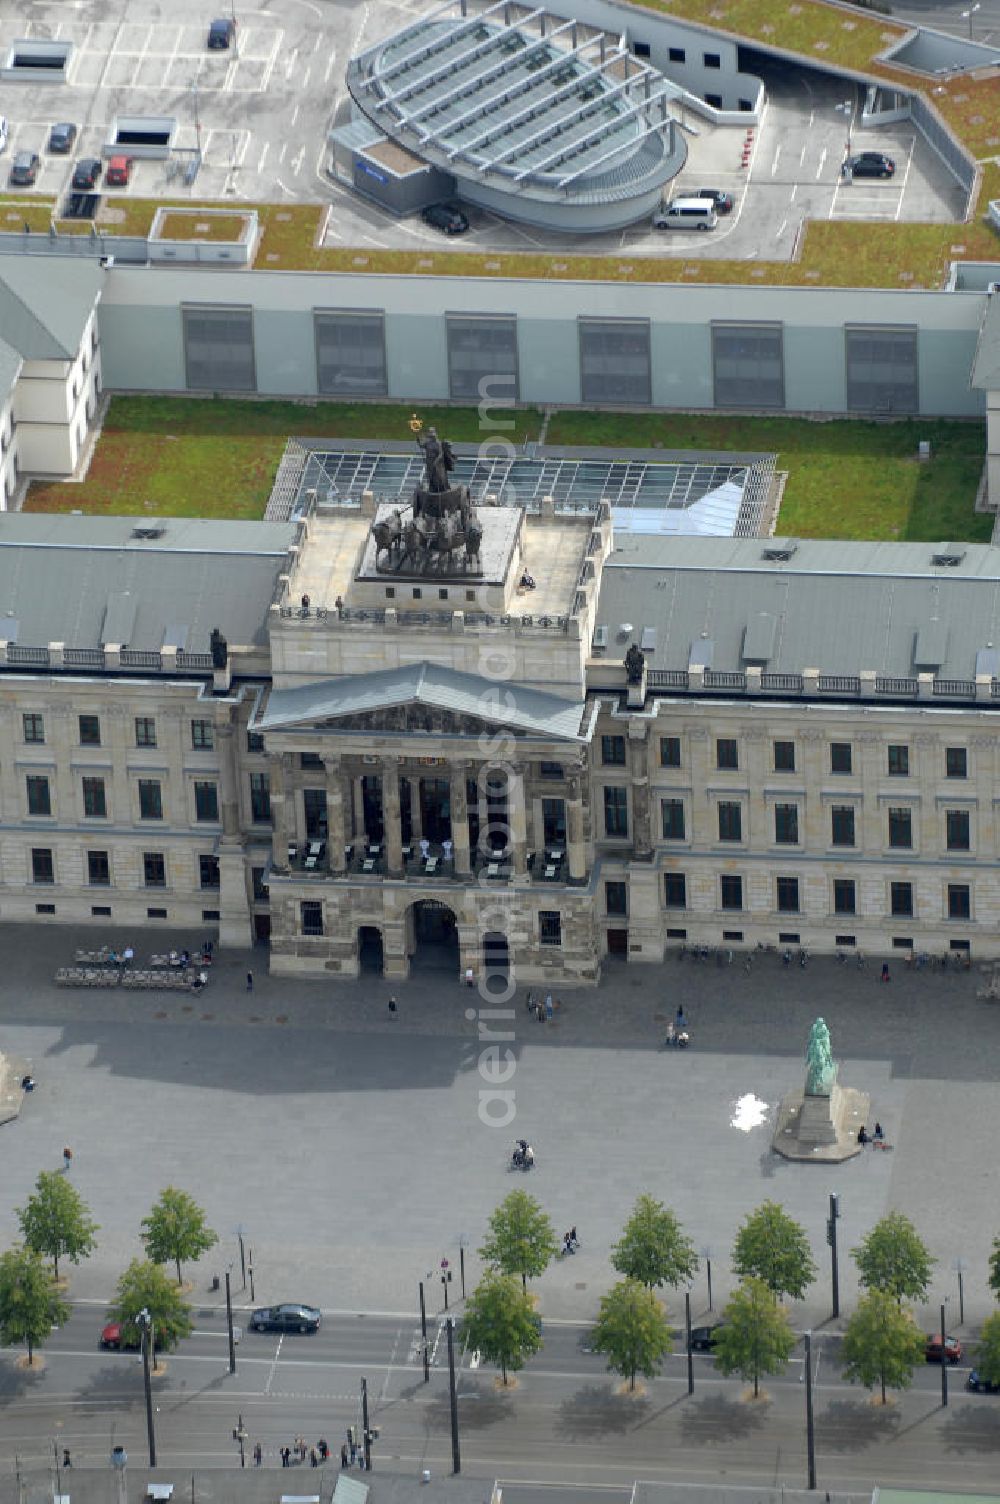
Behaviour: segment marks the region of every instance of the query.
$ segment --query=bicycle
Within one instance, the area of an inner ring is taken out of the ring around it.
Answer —
[[[864,969],[866,965],[866,960],[863,952],[858,950],[856,957],[856,965],[858,970]]]

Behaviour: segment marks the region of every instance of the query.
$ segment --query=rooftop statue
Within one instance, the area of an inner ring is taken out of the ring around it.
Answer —
[[[372,531],[376,546],[376,569],[381,572],[450,575],[470,572],[473,559],[478,564],[483,531],[467,486],[452,484],[450,476],[456,465],[450,442],[440,439],[434,427],[425,427],[415,413],[409,424],[424,458],[424,474],[410,504],[394,509],[392,516],[375,522]]]
[[[829,1096],[833,1089],[837,1074],[837,1066],[833,1059],[830,1035],[829,1030],[822,1017],[818,1017],[812,1026],[806,1055],[807,1071],[805,1095]]]

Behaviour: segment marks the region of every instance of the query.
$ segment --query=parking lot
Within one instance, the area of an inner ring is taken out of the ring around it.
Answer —
[[[0,108],[10,122],[10,140],[0,163],[4,188],[15,152],[38,151],[42,160],[37,182],[17,194],[63,196],[78,158],[102,155],[116,114],[169,116],[177,123],[171,159],[137,161],[128,186],[107,192],[104,215],[110,217],[119,196],[333,202],[327,244],[411,248],[553,251],[689,258],[788,259],[793,255],[806,219],[947,222],[964,216],[965,196],[934,151],[904,123],[877,131],[861,129],[850,84],[787,65],[767,64],[768,108],[743,166],[744,128],[712,126],[690,112],[684,120],[688,159],[673,192],[708,186],[731,192],[736,207],[710,234],[654,231],[646,222],[620,233],[581,238],[542,232],[471,209],[469,233],[449,240],[414,216],[400,222],[329,178],[326,130],[347,108],[343,73],[350,54],[405,25],[427,8],[422,0],[381,0],[377,8],[363,0],[272,0],[264,10],[229,0],[237,25],[234,46],[214,52],[207,47],[208,23],[228,7],[217,0],[151,0],[0,0],[0,50],[25,37],[73,41],[74,53],[65,84],[14,83],[4,86]],[[893,179],[845,181],[839,172],[849,136],[852,150],[874,149],[888,152],[897,164]],[[66,119],[79,125],[79,137],[69,157],[46,151],[50,125]],[[192,182],[183,177],[200,144],[203,164]]]

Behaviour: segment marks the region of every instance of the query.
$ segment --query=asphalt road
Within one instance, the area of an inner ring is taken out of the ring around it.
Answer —
[[[805,1468],[803,1353],[800,1345],[785,1374],[766,1382],[767,1399],[754,1404],[740,1381],[721,1379],[708,1356],[694,1355],[694,1396],[687,1395],[686,1359],[676,1354],[640,1395],[625,1395],[590,1348],[585,1324],[548,1322],[543,1349],[509,1392],[498,1392],[495,1373],[480,1367],[475,1354],[461,1353],[458,1383],[463,1472],[607,1486],[633,1479],[706,1481],[717,1478],[723,1450],[727,1473],[746,1483],[801,1483]],[[446,1337],[442,1319],[428,1321],[431,1381],[423,1383],[420,1319],[385,1314],[326,1316],[320,1332],[309,1336],[244,1333],[237,1347],[237,1373],[229,1376],[226,1320],[215,1310],[195,1310],[195,1330],[152,1382],[159,1464],[189,1468],[232,1465],[239,1457],[231,1432],[241,1414],[249,1435],[247,1453],[260,1439],[268,1468],[278,1465],[278,1447],[302,1433],[311,1444],[324,1435],[336,1457],[347,1426],[360,1423],[361,1377],[368,1381],[371,1422],[380,1428],[374,1463],[394,1472],[426,1467],[440,1475],[451,1466]],[[944,1487],[955,1480],[953,1450],[962,1446],[962,1487],[987,1487],[994,1477],[1000,1445],[1000,1400],[965,1392],[966,1365],[949,1370],[950,1406],[942,1410],[939,1369],[930,1364],[916,1372],[913,1390],[885,1412],[838,1376],[839,1337],[815,1335],[813,1351],[818,1475],[841,1488],[917,1484]],[[141,1361],[136,1355],[101,1351],[97,1342],[105,1311],[91,1302],[75,1304],[71,1319],[44,1347],[44,1366],[36,1376],[14,1368],[9,1351],[0,1370],[0,1455],[3,1467],[45,1465],[55,1440],[71,1449],[75,1466],[104,1464],[112,1445],[123,1444],[138,1463],[146,1450]]]

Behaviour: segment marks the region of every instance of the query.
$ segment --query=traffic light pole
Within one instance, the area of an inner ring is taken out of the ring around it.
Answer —
[[[450,1392],[450,1407],[453,1465],[453,1474],[458,1475],[461,1471],[461,1461],[459,1439],[457,1398],[454,1351],[454,1321],[450,1318],[447,1323],[447,1337]]]
[[[366,1472],[370,1472],[372,1467],[371,1452],[371,1443],[372,1437],[369,1425],[367,1379],[362,1377],[361,1384],[362,1416],[363,1434],[363,1444],[365,1467]]]
[[[839,1197],[837,1193],[831,1193],[829,1200],[829,1216],[827,1224],[827,1240],[831,1249],[832,1318],[836,1319],[840,1315],[839,1298],[839,1280],[837,1234],[837,1222],[839,1218]]]
[[[805,1352],[804,1356],[807,1438],[807,1459],[808,1477],[807,1486],[809,1490],[815,1490],[816,1486],[815,1444],[812,1380],[811,1349],[811,1333],[806,1332],[804,1336]]]

